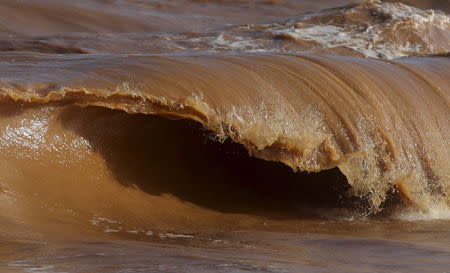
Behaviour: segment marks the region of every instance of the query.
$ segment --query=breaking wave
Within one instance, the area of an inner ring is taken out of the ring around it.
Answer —
[[[449,98],[448,93],[449,61],[444,57],[383,61],[344,57],[321,57],[305,55],[246,55],[153,56],[99,56],[95,59],[74,58],[49,76],[46,71],[52,67],[46,56],[37,56],[32,63],[20,62],[20,56],[11,56],[16,63],[0,67],[2,72],[10,71],[12,77],[3,81],[1,90],[3,105],[7,105],[4,115],[0,140],[2,153],[17,158],[32,158],[39,161],[42,151],[51,152],[63,165],[72,160],[84,161],[97,151],[96,144],[81,136],[70,141],[66,140],[64,129],[48,129],[48,119],[58,115],[47,109],[67,108],[71,105],[104,107],[123,111],[129,114],[150,114],[176,119],[188,119],[197,122],[214,134],[214,139],[222,142],[228,139],[245,147],[251,156],[270,161],[282,162],[294,171],[318,172],[338,167],[346,177],[351,195],[360,197],[368,201],[369,211],[377,212],[392,192],[397,193],[406,205],[422,211],[448,211],[449,200],[448,145]],[[29,66],[35,78],[53,77],[59,81],[56,85],[50,78],[40,83],[27,83],[27,75],[21,75],[24,66]],[[221,178],[221,174],[209,175],[212,184]],[[80,64],[90,70],[74,74]],[[3,161],[3,168],[10,168],[10,158]],[[129,71],[133,71],[134,79],[124,80]],[[7,189],[12,186],[4,179],[2,187]],[[71,151],[70,161],[61,151]],[[257,179],[258,175],[253,174],[245,179]],[[8,121],[16,116],[20,117],[17,122]],[[27,110],[26,105],[42,110]],[[86,148],[83,152],[78,150],[80,145]],[[116,62],[122,64],[120,68],[115,67]],[[139,140],[151,142],[152,138]],[[279,183],[275,176],[272,183]]]

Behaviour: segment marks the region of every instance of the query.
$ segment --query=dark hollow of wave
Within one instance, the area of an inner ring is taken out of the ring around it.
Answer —
[[[96,152],[102,155],[116,178],[124,186],[135,187],[152,195],[170,194],[182,200],[207,208],[222,212],[253,214],[274,218],[316,217],[319,210],[336,208],[365,213],[367,204],[364,198],[351,196],[347,193],[350,188],[344,175],[336,168],[318,173],[294,172],[288,167],[278,162],[271,162],[251,157],[241,145],[228,140],[222,143],[214,140],[214,135],[193,121],[181,120],[170,120],[156,116],[139,114],[130,115],[120,111],[96,107],[89,107],[81,109],[77,107],[70,107],[61,114],[61,120],[66,128],[74,131],[89,141]],[[390,198],[387,203],[396,202],[395,198]]]

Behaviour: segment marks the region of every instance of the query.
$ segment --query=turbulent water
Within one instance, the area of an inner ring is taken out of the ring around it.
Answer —
[[[0,272],[446,272],[450,266],[450,18],[448,1],[424,1],[268,0],[86,0],[80,1],[2,0],[0,12]]]

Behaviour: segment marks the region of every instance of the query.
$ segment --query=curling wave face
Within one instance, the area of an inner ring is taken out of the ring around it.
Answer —
[[[384,202],[389,191],[397,190],[406,202],[423,210],[433,210],[437,207],[448,208],[449,175],[447,165],[448,160],[449,118],[449,63],[446,57],[384,61],[346,57],[322,57],[306,55],[293,55],[255,54],[251,55],[147,56],[143,55],[71,57],[70,62],[60,62],[47,56],[26,57],[26,62],[19,53],[3,57],[2,73],[10,75],[2,83],[2,100],[6,103],[30,105],[56,103],[63,105],[98,106],[122,110],[130,114],[151,114],[197,121],[217,136],[218,140],[229,138],[245,147],[252,156],[271,161],[279,161],[298,171],[316,172],[337,167],[345,174],[354,194],[368,198],[375,211]],[[33,140],[39,143],[45,132],[33,132],[34,127],[40,130],[46,126],[30,118],[30,125],[11,130],[10,122],[6,122],[1,139],[2,146],[8,149],[15,146],[34,147]],[[41,83],[29,82],[28,71],[33,71],[33,77],[47,80]]]

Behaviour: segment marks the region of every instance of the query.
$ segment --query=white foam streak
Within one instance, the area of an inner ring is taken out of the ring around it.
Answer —
[[[342,47],[351,49],[361,53],[366,57],[383,58],[390,59],[414,55],[446,53],[450,50],[450,44],[435,46],[430,33],[435,30],[439,30],[450,35],[450,17],[442,13],[437,13],[432,10],[422,10],[399,3],[384,3],[377,1],[372,1],[369,6],[358,6],[335,15],[327,22],[319,25],[310,18],[316,19],[329,15],[325,13],[319,13],[291,21],[284,25],[275,24],[269,31],[276,35],[285,35],[296,40],[311,41],[315,42],[326,48]],[[384,19],[379,22],[375,19],[371,22],[360,22],[349,19],[349,22],[341,23],[336,23],[334,19],[340,16],[348,16],[373,12]]]

